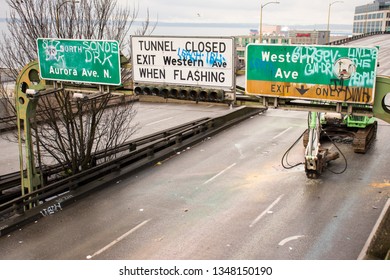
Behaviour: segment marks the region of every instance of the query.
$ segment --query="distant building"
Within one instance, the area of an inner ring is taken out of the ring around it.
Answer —
[[[369,4],[358,6],[355,9],[354,21],[353,28],[353,35],[357,35],[366,33],[382,31],[390,31],[390,0],[375,0],[374,2]]]
[[[262,30],[263,36],[264,36],[272,34],[280,34],[281,32],[282,26],[278,25],[273,25],[263,24],[262,26]],[[258,33],[259,35],[259,32]]]
[[[297,30],[290,30],[289,33],[289,37],[291,41],[291,44],[295,44],[314,45],[323,45],[327,43],[327,40],[329,31],[321,31],[313,30],[309,31]]]
[[[259,37],[258,32],[254,33],[252,29],[250,32],[251,35],[237,36],[235,36],[235,41],[237,56],[238,69],[241,69],[245,67],[245,62],[246,46],[251,43],[258,43],[259,39]]]
[[[259,41],[259,36],[257,31],[257,33],[253,33],[251,29],[250,34],[252,35],[236,36],[235,37],[235,41],[237,53],[238,63],[238,68],[243,68],[245,65],[245,60],[246,46],[251,43],[258,43]],[[290,39],[286,37],[283,35],[278,35],[274,34],[272,35],[263,35],[262,39],[264,44],[290,44]]]
[[[291,45],[289,44],[310,45],[326,45],[329,31],[323,31],[311,30],[307,31],[303,30],[290,30],[287,35],[287,32],[268,34],[263,34],[262,40],[264,44],[284,44]],[[238,68],[244,68],[245,64],[246,46],[251,43],[259,43],[259,37],[258,32],[253,32],[257,30],[250,30],[250,35],[239,36],[235,36],[235,41],[237,53]],[[278,30],[280,31],[280,27]]]
[[[259,36],[259,31],[256,29],[250,29],[250,36]]]

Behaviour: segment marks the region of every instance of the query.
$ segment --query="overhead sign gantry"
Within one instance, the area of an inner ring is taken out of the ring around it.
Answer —
[[[320,140],[323,133],[322,122],[319,112],[338,112],[338,126],[342,127],[346,123],[347,131],[349,127],[357,131],[354,135],[353,145],[355,152],[365,153],[376,136],[377,122],[371,118],[375,112],[375,98],[376,72],[378,53],[378,47],[359,47],[302,45],[296,46],[282,45],[251,44],[247,46],[246,93],[262,100],[264,106],[268,106],[268,102],[273,102],[273,107],[292,108],[298,108],[302,110],[310,111],[305,154],[305,170],[308,178],[316,178],[322,173],[328,162],[339,157],[339,153],[333,153],[320,145]],[[379,92],[379,98],[383,98],[383,93]]]
[[[187,99],[195,101],[221,102],[228,101],[234,101],[235,97],[235,55],[234,38],[230,37],[176,37],[154,36],[132,36],[131,40],[132,44],[132,59],[134,90],[136,94],[147,95],[157,95],[165,98],[182,99]]]
[[[109,85],[117,86],[121,84],[121,78],[120,55],[119,43],[115,41],[99,40],[82,40],[47,38],[37,38],[38,59],[38,63],[33,62],[25,66],[20,73],[17,80],[15,88],[19,141],[20,166],[22,182],[22,194],[27,195],[37,190],[40,185],[42,180],[41,175],[35,166],[33,143],[31,133],[33,116],[35,116],[37,104],[41,95],[63,92],[65,88],[62,82],[73,82],[94,84],[99,86],[99,90],[88,89],[83,91],[88,93],[106,94],[110,93]],[[50,80],[54,81],[54,87],[47,89],[45,80]]]

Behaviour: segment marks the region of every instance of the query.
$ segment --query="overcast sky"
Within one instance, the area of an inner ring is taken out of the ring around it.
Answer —
[[[274,0],[195,0],[141,0],[139,5],[141,10],[149,7],[152,17],[158,15],[160,21],[179,22],[217,22],[240,23],[258,23],[260,16],[260,5]],[[280,4],[268,4],[263,9],[263,24],[279,25],[327,24],[329,3],[336,2],[333,0],[279,0]],[[370,3],[374,0],[344,0],[343,3],[334,3],[331,7],[331,24],[348,24],[352,25],[354,12],[356,6]],[[127,0],[117,0],[121,3],[127,3],[132,2]]]
[[[273,0],[190,0],[118,0],[118,5],[128,5],[132,6],[136,3],[139,3],[140,13],[140,20],[145,11],[148,7],[153,20],[158,16],[159,21],[175,22],[224,23],[258,23],[260,16],[260,5]],[[327,24],[327,21],[329,4],[335,0],[279,0],[280,4],[269,4],[263,8],[263,24],[280,25],[284,26],[288,25]],[[373,2],[373,0],[344,0],[343,3],[334,3],[331,7],[331,24],[348,24],[352,25],[355,6],[367,4]],[[8,8],[5,0],[0,0],[0,17],[5,18]]]

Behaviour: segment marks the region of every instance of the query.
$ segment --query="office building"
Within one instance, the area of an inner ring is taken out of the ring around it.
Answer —
[[[295,44],[314,45],[323,45],[327,43],[327,40],[329,31],[321,31],[313,30],[309,31],[295,30],[290,30],[289,33],[289,37],[291,41],[291,44]]]
[[[245,60],[246,46],[251,43],[258,43],[259,41],[259,37],[258,32],[254,32],[254,30],[250,30],[250,35],[239,36],[235,36],[235,41],[237,53],[238,64],[238,68],[243,68],[245,65]],[[264,44],[290,44],[291,40],[287,37],[281,34],[271,34],[267,35],[264,35],[262,38]]]
[[[355,11],[353,29],[353,35],[357,35],[366,33],[377,32],[381,32],[390,31],[390,0],[375,0],[374,2],[359,6],[355,7]]]

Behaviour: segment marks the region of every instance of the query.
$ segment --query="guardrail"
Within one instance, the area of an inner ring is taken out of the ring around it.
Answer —
[[[180,137],[188,131],[192,130],[197,126],[201,126],[210,120],[209,118],[204,118],[197,120],[162,131],[126,142],[114,148],[98,152],[92,155],[93,166],[92,170],[94,170],[96,166],[98,169],[107,162],[106,158],[114,157],[118,158],[123,155],[130,154],[137,155],[136,159],[140,158],[144,155],[142,151],[146,151],[157,148],[155,146],[159,144],[163,140],[169,137]],[[56,182],[72,178],[72,181],[76,181],[83,177],[85,172],[70,177],[68,176],[62,176],[58,174],[64,173],[63,164],[54,164],[56,165],[46,166],[42,171],[43,180],[48,187],[48,189],[55,189]],[[0,209],[2,209],[3,204],[10,201],[9,197],[16,198],[11,196],[10,197],[11,190],[9,190],[19,186],[20,188],[21,180],[20,172],[18,171],[0,176]],[[39,192],[47,188],[41,188],[38,192]],[[90,173],[89,169],[86,174]],[[21,192],[19,190],[19,197]],[[149,151],[150,154],[153,151]]]
[[[369,237],[358,258],[360,260],[390,260],[390,237],[389,239],[390,231],[390,198],[389,198],[382,211]]]
[[[17,129],[17,117],[16,115],[12,115],[10,116],[0,117],[0,133],[9,131]],[[120,94],[118,95],[113,95],[111,99],[107,105],[107,108],[110,107],[114,106],[118,104],[122,104],[125,102],[133,102],[137,100],[138,98],[131,95],[131,98],[125,98],[125,95]],[[45,120],[42,116],[42,109],[38,108],[37,113],[36,122],[39,123],[44,122]],[[54,107],[50,109],[53,110],[58,110],[61,108],[59,107]]]
[[[115,152],[123,153],[126,149],[128,153],[108,162],[103,163],[88,170],[66,178],[48,185],[27,195],[16,198],[0,205],[0,217],[3,217],[0,223],[0,236],[12,231],[29,222],[35,221],[39,218],[52,214],[93,191],[93,190],[121,177],[144,167],[152,165],[169,157],[189,146],[196,144],[213,135],[237,123],[263,111],[265,109],[243,107],[239,109],[222,116],[210,119],[209,118],[197,120],[183,125],[181,129],[176,128],[154,134],[147,140],[143,137],[125,145]],[[23,211],[24,207],[30,205],[36,205],[31,210]]]
[[[366,37],[373,36],[377,35],[390,34],[390,32],[386,31],[378,31],[376,32],[365,33],[363,34],[357,35],[350,37],[334,41],[331,42],[326,44],[327,45],[340,45],[348,43],[352,41],[358,40]]]

